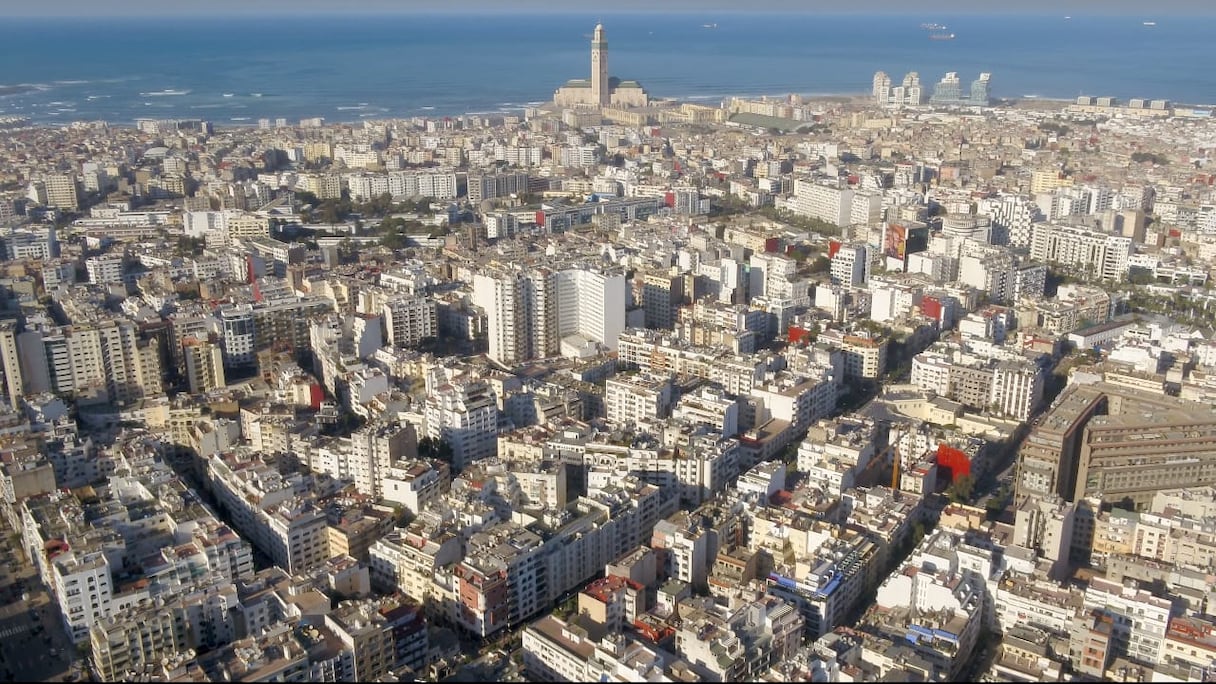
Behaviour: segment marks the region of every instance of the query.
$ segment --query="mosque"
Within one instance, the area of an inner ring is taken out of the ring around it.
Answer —
[[[596,24],[591,43],[591,79],[572,79],[556,90],[553,102],[557,107],[606,107],[623,108],[644,107],[649,104],[649,95],[637,81],[622,80],[609,76],[607,60],[607,45],[602,24]]]

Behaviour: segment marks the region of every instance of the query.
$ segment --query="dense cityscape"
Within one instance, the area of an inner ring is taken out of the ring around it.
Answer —
[[[0,234],[5,260],[0,286],[0,482],[6,540],[0,572],[0,661],[5,681],[1135,681],[1206,682],[1216,677],[1216,425],[1216,124],[1209,108],[1152,98],[995,99],[1000,73],[874,76],[869,96],[733,98],[716,105],[668,100],[610,72],[607,30],[590,32],[590,75],[554,85],[552,101],[521,112],[331,123],[319,118],[222,127],[203,119],[142,119],[132,126],[90,122],[43,128],[17,116],[0,121]]]

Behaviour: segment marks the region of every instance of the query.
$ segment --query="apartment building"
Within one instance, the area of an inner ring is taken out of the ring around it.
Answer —
[[[304,479],[297,473],[285,477],[260,457],[243,455],[235,452],[207,461],[207,476],[222,507],[229,512],[238,531],[276,564],[293,573],[308,570],[321,565],[329,556],[329,544],[326,515],[310,501],[295,494],[297,487],[305,488]]]
[[[184,620],[182,613],[171,606],[164,609],[148,609],[138,611],[136,619],[130,614],[116,615],[99,620],[93,625],[89,635],[91,647],[92,665],[104,680],[123,680],[133,672],[142,672],[147,665],[154,665],[183,652],[189,652],[188,621]]]
[[[453,449],[453,468],[460,469],[467,464],[495,454],[497,450],[498,405],[490,384],[483,378],[466,375],[454,375],[449,379],[445,373],[432,371],[428,375],[427,388],[428,394],[424,406],[426,433],[428,437],[445,440]]]
[[[435,301],[424,297],[395,297],[383,305],[383,318],[389,344],[397,347],[414,346],[424,339],[436,337],[438,333],[437,305]]]
[[[222,347],[217,343],[195,338],[188,338],[183,341],[182,347],[185,364],[185,375],[190,394],[202,394],[226,386]]]
[[[1051,263],[1069,267],[1097,279],[1119,281],[1127,276],[1132,248],[1132,238],[1114,235],[1080,227],[1043,223],[1033,225],[1030,247],[1030,257],[1041,263]]]
[[[673,388],[669,379],[662,376],[646,373],[619,375],[607,380],[605,387],[605,406],[607,420],[616,425],[636,424],[648,420],[667,417],[670,413],[673,401]]]

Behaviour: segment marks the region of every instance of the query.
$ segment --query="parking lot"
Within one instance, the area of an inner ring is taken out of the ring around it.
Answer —
[[[57,608],[38,579],[32,566],[13,544],[12,531],[4,525],[4,542],[0,546],[0,606],[0,673],[4,681],[71,681],[76,653],[60,622]]]

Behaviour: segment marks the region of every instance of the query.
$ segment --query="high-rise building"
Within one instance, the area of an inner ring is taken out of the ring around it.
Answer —
[[[979,75],[979,78],[972,82],[969,97],[970,104],[985,106],[989,104],[990,100],[990,87],[991,73],[984,72]]]
[[[619,273],[609,273],[589,268],[572,268],[557,273],[558,323],[559,334],[562,339],[575,335],[615,351],[619,334],[625,329],[626,283],[623,275]]]
[[[186,377],[190,393],[199,394],[208,392],[226,385],[223,364],[223,354],[219,344],[190,337],[183,342],[183,354],[185,362]]]
[[[435,301],[424,297],[397,297],[385,303],[383,309],[383,316],[389,344],[395,346],[409,346],[417,344],[425,338],[435,337],[438,331],[437,316],[437,306]]]
[[[45,178],[46,204],[64,211],[74,211],[78,209],[78,195],[75,177],[69,175],[50,175]]]
[[[222,345],[224,365],[230,368],[237,368],[256,364],[255,345],[255,325],[252,310],[232,308],[221,310],[220,317],[222,328]]]
[[[13,408],[18,408],[20,399],[25,393],[24,381],[20,363],[20,358],[17,344],[16,327],[15,321],[7,320],[0,322],[0,373],[2,377],[0,384],[0,390],[9,405]]]
[[[428,437],[445,441],[452,449],[452,467],[458,470],[468,464],[497,453],[498,406],[490,384],[484,379],[472,376],[460,376],[448,378],[448,369],[435,369],[427,376],[427,397],[424,409],[426,432]]]
[[[932,95],[929,100],[930,104],[972,106],[988,106],[990,102],[990,94],[991,74],[987,72],[981,73],[975,81],[971,82],[969,90],[965,93],[957,72],[948,72],[937,84]]]
[[[667,273],[647,273],[641,277],[641,302],[645,315],[645,328],[672,330],[677,318],[677,309],[684,299],[684,280],[683,276]]]
[[[873,80],[872,93],[876,104],[880,106],[886,106],[890,104],[891,94],[891,79],[884,71],[879,71],[875,73]]]
[[[948,72],[938,83],[935,88],[930,101],[935,104],[956,104],[962,100],[961,85],[957,72]]]

